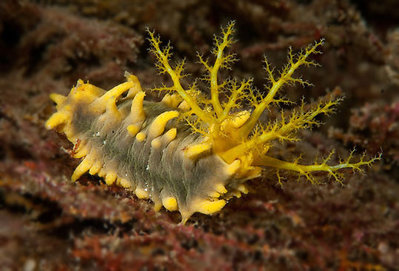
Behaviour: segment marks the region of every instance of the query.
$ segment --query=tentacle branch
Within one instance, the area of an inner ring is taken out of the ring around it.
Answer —
[[[173,82],[173,87],[183,99],[184,99],[199,118],[206,123],[213,123],[215,122],[211,115],[206,113],[203,109],[200,108],[196,100],[189,94],[189,90],[185,90],[181,84],[180,80],[182,76],[184,61],[174,69],[170,66],[169,60],[172,54],[170,53],[171,48],[169,44],[166,48],[162,49],[160,47],[161,42],[159,37],[155,37],[154,32],[148,31],[150,36],[149,41],[151,42],[152,48],[151,50],[156,57],[158,61],[158,68],[160,72],[169,74]]]
[[[264,156],[254,161],[254,165],[261,166],[271,167],[279,170],[283,169],[284,170],[294,171],[305,177],[314,184],[315,180],[311,174],[315,172],[326,172],[336,180],[336,181],[341,182],[340,176],[337,173],[339,170],[347,168],[360,171],[362,166],[369,166],[375,161],[380,159],[380,156],[375,157],[370,160],[366,161],[364,160],[364,156],[361,157],[360,161],[353,163],[351,161],[353,157],[353,151],[350,155],[344,162],[336,165],[331,166],[326,163],[331,159],[333,151],[323,162],[319,164],[307,165],[300,165],[297,161],[289,162],[270,157],[271,156]]]
[[[218,85],[218,72],[221,67],[229,68],[231,63],[236,61],[235,54],[224,54],[224,50],[228,47],[233,43],[232,36],[233,32],[234,22],[231,22],[224,30],[223,28],[223,33],[221,38],[215,37],[215,47],[213,53],[216,57],[213,67],[208,67],[210,73],[211,93],[211,98],[212,104],[217,115],[219,117],[223,114],[223,109],[220,103],[219,98],[219,93],[220,85]]]
[[[270,103],[275,102],[274,97],[283,86],[290,83],[295,83],[299,82],[303,85],[309,84],[307,82],[302,80],[303,79],[293,77],[294,72],[301,66],[317,65],[317,63],[308,60],[308,57],[312,54],[321,53],[316,49],[324,43],[324,40],[320,40],[320,41],[309,47],[299,54],[297,58],[292,54],[292,50],[290,48],[289,55],[289,62],[282,71],[278,80],[275,79],[273,73],[273,69],[270,68],[270,65],[265,58],[265,68],[268,74],[268,78],[271,84],[269,91],[266,97],[257,105],[256,105],[251,117],[248,121],[240,130],[240,132],[244,137],[250,134],[264,110],[268,107]]]
[[[258,149],[266,144],[270,144],[270,142],[277,139],[284,141],[297,141],[296,132],[300,129],[305,129],[315,125],[320,125],[320,122],[314,119],[321,114],[329,114],[333,112],[334,106],[340,102],[340,98],[335,100],[330,100],[324,103],[319,103],[315,109],[304,112],[304,104],[302,104],[299,110],[293,112],[293,113],[287,122],[282,114],[281,120],[276,122],[261,129],[256,130],[251,138],[237,145],[223,153],[222,156],[229,161],[239,158],[252,149]],[[263,127],[261,124],[257,127]]]

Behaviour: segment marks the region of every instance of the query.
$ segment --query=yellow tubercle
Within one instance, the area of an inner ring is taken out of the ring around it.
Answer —
[[[182,100],[182,98],[177,94],[173,94],[169,97],[171,97],[170,103],[171,101],[171,107],[176,108]]]
[[[248,192],[249,192],[247,187],[243,184],[241,184],[237,187],[238,191],[239,191],[244,194],[248,194]]]
[[[240,197],[242,196],[240,191],[232,191],[231,193],[234,197],[238,198],[242,198]]]
[[[183,101],[179,104],[178,109],[179,109],[183,111],[189,111],[191,108],[189,105],[186,101]]]
[[[128,130],[129,135],[133,137],[136,136],[139,131],[140,131],[141,127],[137,125],[131,124],[133,125],[129,125],[127,128],[127,132]]]
[[[131,107],[131,111],[129,117],[133,124],[134,123],[141,122],[145,120],[145,115],[143,107],[143,103],[145,95],[146,94],[142,91],[139,91],[134,97],[134,98],[132,101]]]
[[[218,193],[223,194],[227,193],[227,190],[223,184],[219,183],[220,184],[216,184],[215,189]]]
[[[175,197],[167,197],[163,199],[162,198],[162,203],[165,208],[170,211],[174,211],[178,210],[178,206],[177,201]]]
[[[137,76],[131,74],[127,72],[125,72],[125,76],[127,80],[127,81],[132,82],[132,86],[129,90],[128,94],[126,95],[125,99],[129,99],[134,97],[135,95],[141,91],[142,91],[141,85],[139,80],[138,80]]]
[[[252,166],[248,168],[247,168],[244,170],[242,170],[242,176],[241,173],[241,169],[238,174],[238,175],[244,179],[248,180],[249,179],[254,179],[260,177],[262,174],[262,168],[257,166],[258,167]]]
[[[89,83],[84,83],[84,81],[80,79],[79,79],[75,88],[72,89],[74,90],[84,96],[88,96],[94,99],[94,97],[99,97],[105,94],[106,92],[106,91],[96,86]]]
[[[97,175],[100,177],[102,177],[106,176],[106,172],[104,168],[100,168],[100,169]]]
[[[224,145],[228,146],[227,147],[232,145],[231,143],[235,141],[239,142],[241,141],[240,134],[238,128],[245,124],[250,117],[251,115],[249,111],[245,110],[238,113],[236,113],[230,116],[224,120],[222,121],[220,130],[224,132],[223,133],[227,136],[223,139],[227,141]],[[216,138],[220,136],[221,135],[215,135]],[[218,148],[224,150],[227,148]]]
[[[212,144],[210,143],[199,143],[201,144],[197,144],[190,146],[189,146],[185,149],[184,150],[184,154],[186,157],[191,159],[194,160],[200,156],[202,154],[206,152],[210,152],[212,148]]]
[[[153,199],[154,204],[154,208],[153,206],[155,212],[159,212],[161,210],[162,206],[163,206],[161,201],[158,199]]]
[[[88,171],[93,164],[93,161],[87,158],[83,160],[82,161],[76,168],[71,178],[72,182],[74,182],[78,179],[85,173]]]
[[[94,175],[98,173],[102,167],[102,162],[98,160],[92,165],[92,166],[89,171],[89,174]]]
[[[208,195],[213,198],[219,198],[220,196],[220,194],[218,192],[214,191],[212,193],[211,191]]]
[[[130,182],[126,179],[125,178],[121,178],[120,181],[120,185],[124,188],[128,189],[132,188],[131,182]]]
[[[154,139],[151,141],[151,147],[155,149],[159,149],[161,147],[162,143],[161,144],[161,140],[159,137]]]
[[[232,126],[235,128],[239,128],[246,123],[248,119],[249,119],[251,115],[249,111],[245,110],[235,116],[232,120]]]
[[[165,94],[161,101],[163,103],[169,106],[170,108],[171,106],[171,95],[169,94]]]
[[[76,158],[81,158],[85,156],[89,153],[90,149],[89,146],[85,145],[81,145],[75,154],[73,154],[73,157]]]
[[[146,134],[143,132],[139,132],[136,136],[136,140],[139,142],[143,142],[146,138]]]
[[[110,185],[114,184],[115,180],[116,182],[117,174],[114,172],[107,172],[106,175],[105,179],[105,183],[110,186]]]
[[[194,200],[191,206],[192,206],[192,209],[198,212],[209,215],[219,211],[225,206],[226,202],[225,200],[220,200],[212,201],[204,199],[196,199],[198,200]]]
[[[88,83],[84,83],[83,80],[78,79],[76,86],[72,88],[70,93],[68,97],[69,98],[75,103],[82,103],[89,104],[95,101],[100,97],[106,93],[103,89],[100,88]]]
[[[166,105],[172,108],[176,108],[178,105],[182,100],[180,96],[175,94],[169,95],[171,94],[166,94],[161,101],[162,102]]]
[[[106,102],[106,108],[107,118],[112,118],[113,121],[118,121],[119,123],[122,119],[122,116],[118,109],[117,105],[116,104],[116,100],[112,99],[111,99]]]
[[[66,101],[67,97],[64,96],[56,93],[52,93],[51,95],[50,93],[50,99],[56,103],[57,105],[61,105]]]
[[[148,135],[151,139],[152,138],[159,136],[163,133],[165,128],[168,121],[179,116],[179,112],[177,111],[168,111],[161,114],[154,119],[151,124],[148,131]]]
[[[55,113],[47,120],[46,124],[46,128],[49,129],[53,129],[59,125],[63,124],[69,121],[70,119],[70,114],[69,114],[65,112],[62,111]]]
[[[167,145],[176,138],[177,134],[177,130],[176,128],[172,128],[170,129],[165,133],[164,134],[162,137],[163,142],[166,146]]]
[[[226,175],[231,176],[235,174],[240,167],[241,166],[241,162],[238,158],[237,160],[235,160],[230,164],[226,166],[225,171]]]
[[[140,199],[147,199],[149,198],[149,194],[148,191],[144,190],[143,188],[137,187],[135,190],[135,192],[136,196]]]
[[[117,111],[116,102],[121,95],[125,92],[132,88],[134,84],[132,81],[128,81],[117,86],[108,91],[100,97],[97,99],[90,105],[91,109],[99,112],[103,112],[106,108],[112,112]]]

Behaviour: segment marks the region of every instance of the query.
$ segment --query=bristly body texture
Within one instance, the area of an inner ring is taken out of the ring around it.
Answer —
[[[108,185],[116,184],[132,190],[140,198],[150,198],[158,211],[162,206],[171,211],[179,210],[183,223],[195,212],[212,214],[223,208],[229,198],[248,192],[244,181],[260,176],[264,167],[293,171],[313,182],[312,172],[325,171],[339,181],[337,171],[344,168],[359,169],[364,165],[369,165],[375,160],[352,162],[352,155],[339,165],[328,165],[329,157],[322,164],[300,165],[297,161],[291,162],[279,160],[268,155],[269,149],[279,141],[294,141],[298,130],[320,124],[314,119],[321,114],[329,114],[339,100],[330,100],[321,103],[306,111],[303,105],[289,117],[282,115],[281,119],[262,123],[258,120],[264,111],[274,104],[287,101],[276,98],[278,93],[286,84],[299,83],[303,85],[308,83],[292,75],[302,65],[317,65],[308,58],[312,54],[317,54],[322,41],[318,42],[296,55],[289,52],[289,62],[277,77],[265,59],[265,67],[269,83],[267,94],[264,98],[251,88],[251,80],[220,80],[219,73],[220,68],[228,68],[236,60],[233,54],[226,53],[226,48],[232,44],[233,22],[223,30],[221,37],[215,38],[214,58],[213,63],[199,56],[200,61],[205,67],[210,88],[209,97],[194,84],[186,89],[181,82],[183,75],[183,61],[174,67],[170,65],[171,47],[161,48],[160,39],[149,31],[152,50],[158,61],[157,66],[161,72],[169,75],[174,84],[156,89],[170,92],[159,102],[144,101],[145,94],[135,76],[126,74],[127,81],[107,91],[80,80],[67,97],[52,93],[51,98],[57,105],[57,110],[46,123],[48,129],[56,128],[64,133],[71,142],[75,144],[73,157],[84,158],[73,174],[72,180],[76,181],[85,171],[103,177]],[[228,95],[227,101],[220,101],[221,92]],[[242,109],[242,103],[250,103],[250,108]]]

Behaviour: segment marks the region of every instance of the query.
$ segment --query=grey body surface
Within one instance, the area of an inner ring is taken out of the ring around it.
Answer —
[[[127,179],[131,184],[132,189],[139,187],[148,192],[151,199],[156,205],[160,203],[162,198],[172,196],[176,198],[180,213],[192,214],[194,209],[191,205],[197,199],[210,199],[209,194],[214,191],[217,184],[238,186],[237,180],[233,180],[225,171],[227,164],[219,157],[211,153],[204,155],[198,159],[193,160],[184,156],[184,149],[188,146],[201,142],[202,138],[199,134],[193,134],[189,125],[183,121],[178,119],[171,120],[167,123],[165,131],[171,128],[177,128],[176,138],[167,144],[163,144],[158,148],[154,148],[150,145],[153,138],[147,138],[143,141],[139,141],[128,133],[127,128],[129,124],[126,119],[119,122],[104,118],[91,112],[85,104],[77,104],[74,112],[74,116],[71,124],[75,135],[87,145],[96,156],[97,160],[101,161],[104,172],[116,172],[118,176]],[[146,118],[142,125],[140,132],[147,133],[152,122],[158,115],[164,112],[175,110],[159,102],[144,101],[143,106]],[[126,100],[118,105],[118,111],[129,113],[132,100]]]

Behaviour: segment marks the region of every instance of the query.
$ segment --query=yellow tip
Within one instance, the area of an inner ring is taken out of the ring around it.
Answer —
[[[60,105],[68,98],[64,96],[56,93],[52,93],[51,95],[50,93],[50,99],[56,103],[58,105]]]
[[[93,163],[94,162],[86,158],[78,165],[73,174],[71,178],[72,182],[74,182],[78,179],[85,173],[89,170]]]
[[[161,144],[161,140],[160,138],[156,138],[152,140],[151,143],[151,147],[157,149],[161,147],[162,143]]]
[[[239,191],[232,191],[232,195],[238,198],[241,198],[241,192]]]
[[[97,160],[90,169],[89,172],[92,176],[93,175],[97,174],[100,170],[102,166],[102,162],[101,162]]]
[[[193,207],[197,211],[207,215],[212,214],[219,211],[225,206],[226,202],[225,200],[221,200],[211,201],[203,199],[201,199],[194,202]]]
[[[162,203],[165,208],[170,211],[174,211],[178,210],[178,206],[176,198],[172,197],[167,197],[163,199],[162,198]]]
[[[99,99],[105,102],[106,102],[109,100],[113,100],[113,101],[117,100],[119,96],[130,89],[134,85],[132,81],[130,81],[120,84],[108,91],[102,96]]]
[[[126,179],[122,178],[121,177],[120,184],[120,185],[124,188],[128,189],[132,187],[131,183]]]
[[[216,185],[215,188],[215,189],[218,193],[223,194],[227,193],[227,190],[223,184],[220,183]]]
[[[97,106],[92,104],[96,104],[100,97],[106,93],[104,90],[93,85],[88,83],[84,83],[82,80],[78,80],[76,87],[73,87],[68,97],[70,97],[73,102],[81,102],[86,104],[90,104],[91,108],[101,111],[105,109],[105,103],[103,102],[98,102]]]
[[[107,101],[106,106],[106,111],[108,119],[110,116],[113,120],[114,121],[121,121],[122,117],[121,113],[120,113],[116,104],[116,100],[115,99],[111,99]]]
[[[133,84],[131,88],[130,88],[128,93],[126,97],[127,98],[133,98],[138,92],[142,91],[141,85],[137,77],[136,76],[131,74],[127,72],[125,72],[125,76],[128,82],[132,82]]]
[[[237,159],[232,162],[232,163],[227,166],[226,165],[225,171],[226,175],[231,176],[235,174],[240,167],[241,165],[241,161],[238,159]]]
[[[100,177],[104,177],[106,174],[105,169],[104,168],[100,168],[100,169],[97,175]]]
[[[141,122],[145,120],[145,115],[143,107],[143,103],[145,95],[145,94],[142,90],[135,95],[135,96],[132,102],[131,107],[130,118],[133,123]]]
[[[80,91],[82,93],[84,92],[86,96],[90,96],[91,98],[96,97],[100,97],[106,93],[106,91],[94,85],[88,83],[84,83],[82,80],[78,80],[77,87]]]
[[[85,145],[81,145],[76,153],[74,154],[73,155],[74,158],[81,158],[85,156],[89,153],[89,147]]]
[[[110,185],[114,184],[115,181],[117,177],[117,174],[114,172],[107,172],[107,176],[106,174],[105,180],[106,184],[110,186]]]
[[[138,133],[136,136],[136,140],[140,142],[143,142],[146,138],[146,134],[142,132]]]
[[[171,95],[169,94],[165,94],[162,99],[161,102],[171,107],[170,105],[171,103]]]
[[[249,112],[245,110],[245,111],[240,112],[237,116],[233,118],[232,123],[233,127],[235,128],[239,128],[244,124],[245,124],[250,117],[251,116],[250,112]]]
[[[162,102],[168,106],[174,108],[176,108],[181,101],[182,100],[180,96],[176,94],[171,94],[173,95],[167,94],[166,94],[161,101]]]
[[[244,194],[248,194],[248,188],[243,184],[239,185],[237,188],[240,192]]]
[[[201,143],[199,144],[193,145],[186,148],[184,151],[185,156],[189,158],[194,160],[195,159],[202,154],[211,150],[212,146],[212,144],[208,143]]]
[[[64,112],[56,112],[47,120],[46,125],[45,125],[47,129],[53,129],[59,125],[67,122],[68,120],[68,114],[67,114]]]
[[[183,99],[179,96],[181,95],[176,94],[172,94],[171,97],[171,107],[176,108],[182,100]]]
[[[211,197],[215,198],[219,198],[220,196],[220,194],[218,192],[214,191],[212,193],[211,191],[208,195]]]
[[[177,129],[176,128],[172,128],[170,129],[163,135],[163,139],[162,139],[164,144],[167,145],[176,138],[177,133]]]
[[[148,199],[149,197],[149,193],[143,189],[139,187],[138,186],[135,190],[135,192],[136,196],[140,199]]]
[[[128,130],[129,135],[133,137],[137,135],[137,134],[140,130],[140,126],[136,125],[129,125],[127,128],[127,132]]]
[[[179,211],[181,214],[181,220],[180,225],[185,225],[185,224],[191,216],[193,213],[192,211],[180,210]]]
[[[180,103],[178,107],[178,109],[182,110],[183,111],[189,111],[191,108],[187,102],[185,101],[184,101]]]
[[[149,128],[148,136],[151,138],[157,137],[161,135],[164,131],[165,127],[169,120],[170,120],[179,116],[179,112],[177,111],[168,111],[161,114],[154,119],[151,124]]]
[[[158,200],[160,199],[156,200],[154,200],[154,210],[155,212],[159,212],[162,207],[162,203]]]

